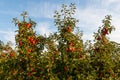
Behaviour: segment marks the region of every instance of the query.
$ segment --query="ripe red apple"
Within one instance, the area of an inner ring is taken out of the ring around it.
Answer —
[[[31,52],[33,51],[30,49],[27,50],[29,54]]]
[[[36,44],[35,43],[35,41],[33,37],[29,37],[29,40],[32,45]]]
[[[75,48],[70,46],[68,49],[68,51],[72,51],[71,52],[75,51]]]
[[[108,34],[108,28],[104,28],[102,32],[103,36],[104,35]]]
[[[3,57],[6,57],[6,54],[5,53],[1,53],[2,58]]]
[[[22,41],[20,41],[19,44],[20,48],[22,45]]]
[[[64,71],[67,71],[68,70],[66,65],[65,67],[64,65]]]
[[[31,28],[32,24],[31,26],[31,23],[26,23],[27,28]]]
[[[101,40],[101,37],[97,37],[97,40]]]
[[[36,69],[32,68],[32,72],[35,72],[35,70]]]
[[[68,26],[67,30],[70,34],[72,32],[72,28],[69,26]]]
[[[26,74],[29,76],[31,76],[31,73],[29,72]]]
[[[23,24],[20,23],[18,23],[18,27],[19,27]]]
[[[16,55],[16,53],[12,52],[10,53],[10,57],[15,57]]]

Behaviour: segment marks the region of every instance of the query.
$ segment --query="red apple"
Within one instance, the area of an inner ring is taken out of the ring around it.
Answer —
[[[32,24],[31,26],[31,23],[28,23],[26,24],[27,28],[31,28]]]
[[[69,26],[68,26],[67,30],[70,34],[72,32],[72,28]]]

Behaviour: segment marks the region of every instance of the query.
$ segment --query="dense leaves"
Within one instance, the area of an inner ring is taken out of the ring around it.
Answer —
[[[94,33],[94,44],[89,41],[83,42],[82,38],[82,34],[79,29],[79,28],[75,26],[78,21],[74,16],[76,8],[74,4],[72,4],[68,7],[67,5],[62,5],[62,9],[59,11],[55,11],[54,20],[55,24],[58,28],[58,32],[53,33],[48,36],[49,37],[36,34],[34,30],[36,23],[27,17],[27,12],[23,12],[21,15],[23,18],[23,20],[18,20],[17,18],[13,18],[13,21],[17,27],[15,38],[16,42],[16,46],[15,50],[12,49],[9,43],[5,45],[1,40],[0,43],[0,80],[119,80],[120,72],[120,44],[117,43],[109,40],[108,36],[114,29],[114,28],[111,24],[111,16],[107,15],[103,21],[103,25],[98,29],[98,32]]]

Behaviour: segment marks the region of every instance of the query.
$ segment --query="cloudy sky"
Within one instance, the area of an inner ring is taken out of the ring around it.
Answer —
[[[15,34],[15,30],[18,28],[12,22],[12,18],[17,17],[20,19],[21,19],[20,15],[23,11],[27,11],[28,12],[30,17],[37,23],[37,25],[35,29],[38,32],[36,33],[42,34],[42,35],[51,33],[56,31],[56,27],[54,25],[54,17],[53,19],[54,11],[56,10],[60,10],[62,4],[66,4],[68,5],[71,3],[75,3],[77,7],[76,13],[75,16],[79,21],[80,22],[76,25],[83,31],[83,37],[81,37],[85,40],[93,40],[93,32],[96,32],[99,26],[100,27],[102,25],[102,21],[106,15],[112,15],[112,25],[114,25],[116,29],[115,32],[114,30],[110,36],[109,34],[110,40],[113,40],[117,42],[120,42],[120,14],[120,0],[0,0],[0,40],[4,41],[5,43],[8,41],[13,41],[11,42],[15,43],[14,37],[16,33]]]

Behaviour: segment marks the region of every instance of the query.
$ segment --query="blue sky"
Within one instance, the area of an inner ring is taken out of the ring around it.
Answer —
[[[68,5],[71,3],[75,3],[77,7],[76,13],[75,16],[79,21],[80,22],[76,25],[83,31],[83,37],[81,37],[85,40],[93,40],[93,32],[96,32],[99,26],[100,27],[102,25],[102,21],[106,15],[112,15],[112,24],[115,26],[116,30],[109,36],[111,41],[112,40],[113,40],[117,42],[120,42],[120,35],[119,37],[120,31],[120,10],[120,0],[0,0],[0,40],[4,41],[5,43],[8,41],[12,41],[13,45],[15,42],[14,37],[16,33],[15,32],[16,28],[17,29],[12,22],[12,18],[17,17],[20,19],[21,19],[20,15],[23,11],[27,11],[30,17],[36,22],[37,22],[37,25],[35,29],[38,32],[36,33],[42,34],[42,35],[51,33],[56,31],[56,27],[54,25],[54,17],[53,19],[54,11],[56,10],[60,10],[62,4],[66,4]]]

